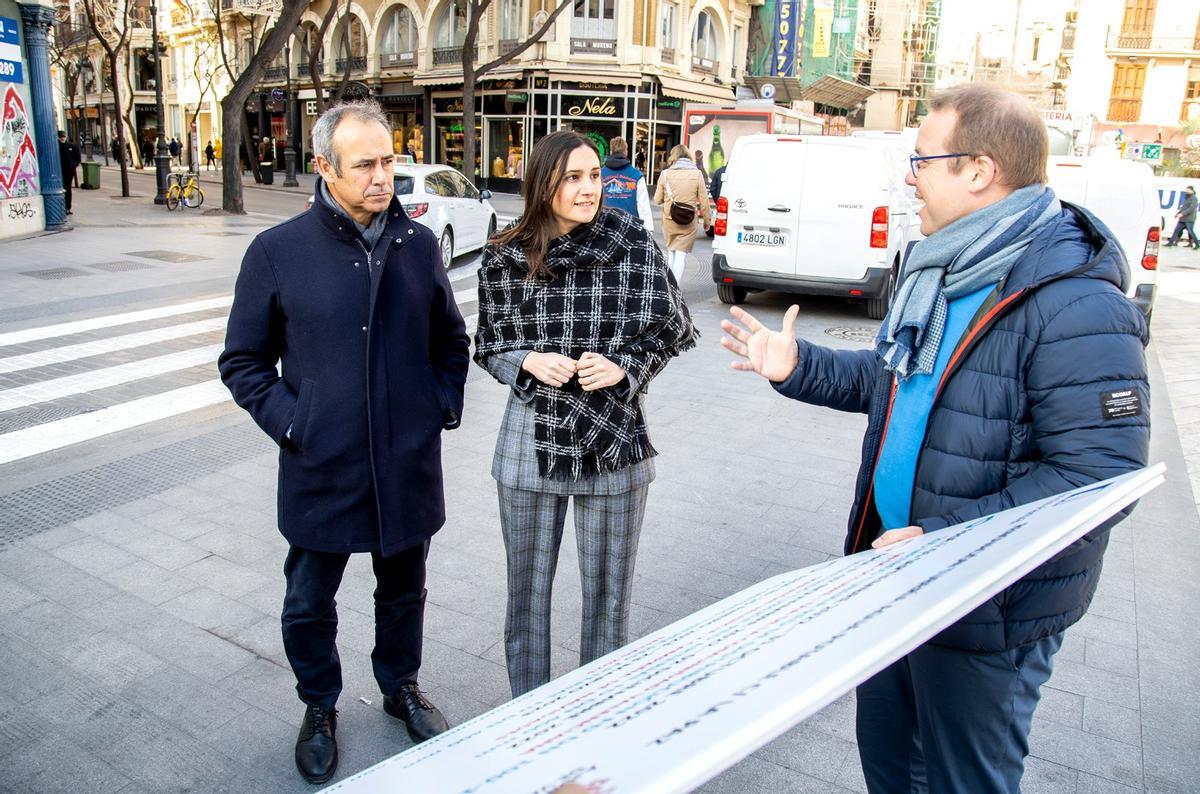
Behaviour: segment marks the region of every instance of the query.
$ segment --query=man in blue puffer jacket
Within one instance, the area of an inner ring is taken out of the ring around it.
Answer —
[[[736,306],[721,344],[742,357],[733,368],[758,372],[786,397],[869,416],[845,550],[849,554],[939,529],[1140,468],[1148,462],[1149,397],[1144,350],[1149,334],[1143,317],[1125,295],[1130,269],[1114,236],[1089,212],[1058,201],[1044,183],[1048,141],[1040,118],[1022,98],[987,86],[960,86],[936,96],[918,136],[908,181],[924,205],[919,213],[925,239],[910,250],[895,300],[872,350],[832,350],[794,339],[795,305],[786,312],[782,332],[773,332]],[[1065,630],[1085,613],[1095,591],[1110,530],[1127,512],[1108,521],[955,624],[857,688],[857,732],[864,773],[871,792],[1017,792],[1033,713]]]

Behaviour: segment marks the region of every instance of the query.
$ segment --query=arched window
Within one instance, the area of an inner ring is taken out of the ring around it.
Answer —
[[[313,53],[319,53],[321,49],[318,34],[318,28],[313,22],[304,22],[296,30],[296,42],[295,49],[298,56],[297,71],[300,76],[309,76],[309,64]],[[318,60],[318,70],[320,67],[320,60]]]
[[[365,69],[365,62],[367,46],[364,28],[357,16],[351,14],[343,19],[335,33],[334,39],[337,55],[338,70],[348,67],[360,69]]]
[[[380,46],[381,52],[387,54],[401,54],[415,52],[417,39],[416,26],[410,9],[406,6],[400,5],[390,11],[385,19]]]
[[[521,0],[501,0],[500,7],[500,40],[505,41],[512,41],[520,38],[521,20]]]
[[[693,58],[714,64],[719,60],[718,41],[718,35],[715,23],[708,11],[702,11],[698,16],[693,36],[692,44]]]
[[[466,0],[451,0],[442,13],[439,22],[435,47],[440,48],[462,47],[468,25],[468,14]]]

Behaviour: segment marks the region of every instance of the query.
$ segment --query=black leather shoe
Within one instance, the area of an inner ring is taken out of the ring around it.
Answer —
[[[393,717],[403,721],[411,738],[418,743],[425,741],[449,729],[449,725],[442,713],[425,698],[415,683],[403,685],[396,694],[385,696],[383,706],[386,713]]]
[[[335,737],[336,727],[336,710],[309,705],[295,747],[295,759],[298,770],[307,782],[317,784],[327,782],[334,774],[338,760],[337,746]]]

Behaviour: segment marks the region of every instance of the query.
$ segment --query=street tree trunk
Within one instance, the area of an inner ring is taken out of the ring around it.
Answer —
[[[262,79],[267,66],[283,48],[284,44],[293,33],[308,4],[307,0],[284,0],[280,14],[274,26],[266,35],[244,71],[240,74],[228,94],[221,100],[223,129],[222,174],[223,195],[222,208],[226,213],[245,214],[241,173],[238,157],[243,140],[243,121],[245,104],[254,88]],[[248,150],[247,153],[252,160],[256,154]]]
[[[572,4],[572,0],[562,0],[539,28],[512,50],[486,63],[476,66],[475,61],[481,18],[492,0],[469,0],[468,11],[469,15],[468,26],[462,45],[463,89],[463,160],[460,171],[474,184],[475,176],[475,161],[477,142],[475,131],[476,125],[475,95],[477,82],[487,73],[498,67],[515,59],[543,37],[563,11]],[[485,163],[481,173],[487,174]]]
[[[128,167],[130,158],[126,146],[125,130],[122,118],[118,111],[116,127],[118,147],[117,151],[119,155],[118,160],[121,177],[121,197],[129,197],[130,193]],[[120,109],[120,91],[118,75],[118,57],[115,51],[110,50],[107,54],[112,82],[113,95],[115,108]]]

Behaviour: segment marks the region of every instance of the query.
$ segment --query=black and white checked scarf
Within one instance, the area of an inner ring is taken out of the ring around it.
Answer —
[[[530,281],[524,252],[516,245],[486,247],[479,275],[479,318],[474,359],[481,364],[492,354],[517,350],[558,353],[577,360],[584,352],[597,352],[623,367],[636,381],[640,392],[671,358],[694,346],[697,334],[679,288],[669,274],[662,252],[640,222],[622,211],[603,209],[596,221],[550,242],[545,261],[555,278]],[[656,454],[650,442],[638,399],[623,400],[615,387],[585,393],[575,376],[560,389],[537,383],[535,398],[535,445],[540,475],[551,479],[576,480],[607,471],[616,471]]]

